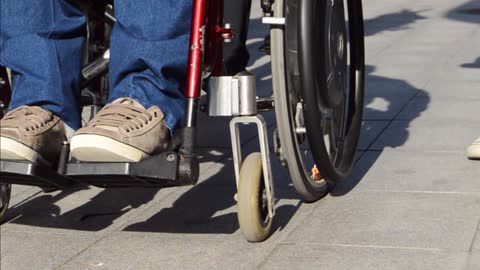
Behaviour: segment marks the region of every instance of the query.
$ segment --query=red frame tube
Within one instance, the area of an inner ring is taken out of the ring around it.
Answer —
[[[190,37],[189,48],[189,53],[187,77],[187,84],[185,96],[188,98],[198,98],[200,95],[200,90],[202,75],[203,44],[205,28],[205,24],[206,18],[205,16],[207,0],[194,0],[192,20]]]

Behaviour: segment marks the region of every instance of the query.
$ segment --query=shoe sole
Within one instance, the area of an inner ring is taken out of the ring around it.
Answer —
[[[73,136],[70,146],[71,153],[74,158],[80,161],[93,162],[138,162],[150,156],[142,151],[136,148],[126,144],[104,136],[84,134],[85,135],[79,135]]]
[[[467,148],[467,156],[469,159],[476,160],[480,160],[480,145],[472,145]]]
[[[28,161],[34,163],[42,163],[45,165],[50,166],[51,164],[46,160],[37,152],[31,148],[19,142],[9,138],[1,137],[0,140],[0,156],[2,160]]]

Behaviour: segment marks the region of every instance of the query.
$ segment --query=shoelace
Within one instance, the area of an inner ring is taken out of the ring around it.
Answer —
[[[151,113],[146,110],[144,110],[133,105],[133,103],[128,104],[120,103],[115,103],[107,106],[92,120],[88,126],[92,127],[96,126],[123,127],[126,132],[129,132],[133,130],[142,128],[151,121],[159,116],[157,112]]]
[[[21,106],[7,113],[2,120],[2,127],[11,128],[16,128],[21,127],[28,131],[32,131],[44,126],[54,119],[53,117],[53,113],[36,106]]]

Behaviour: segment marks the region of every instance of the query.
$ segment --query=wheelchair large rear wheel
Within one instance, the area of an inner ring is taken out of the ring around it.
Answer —
[[[278,18],[280,13],[287,19],[284,28],[273,27],[271,33],[272,70],[276,103],[277,124],[282,153],[285,157],[294,186],[306,201],[317,200],[327,193],[334,183],[349,175],[355,160],[356,147],[359,139],[363,107],[364,83],[364,51],[362,6],[359,0],[285,0],[275,2],[274,13]]]

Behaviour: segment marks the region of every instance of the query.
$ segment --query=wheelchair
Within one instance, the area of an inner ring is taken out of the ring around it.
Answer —
[[[208,81],[208,108],[204,110],[211,116],[232,116],[230,127],[234,168],[237,190],[238,221],[242,233],[248,242],[260,242],[269,237],[275,210],[274,184],[270,160],[270,144],[265,121],[259,111],[275,111],[277,126],[273,134],[273,152],[288,169],[294,188],[305,202],[312,202],[324,197],[335,184],[350,174],[354,163],[362,119],[364,92],[364,42],[362,4],[360,0],[261,0],[263,15],[262,22],[270,26],[270,37],[268,49],[271,59],[273,96],[260,97],[256,95],[255,76],[248,72],[230,76],[223,75],[222,45],[231,39],[235,32],[223,19],[223,0],[194,0],[190,39],[186,91],[185,120],[181,129],[176,133],[168,150],[137,163],[88,163],[70,159],[68,142],[64,142],[60,159],[54,168],[43,167],[39,164],[6,160],[0,160],[0,221],[7,211],[12,184],[38,186],[46,191],[62,189],[78,182],[105,188],[118,187],[170,187],[196,184],[199,177],[199,162],[196,157],[196,132],[202,127],[197,125],[197,115],[203,112],[199,104],[202,82]],[[88,39],[85,51],[85,66],[82,71],[82,105],[91,107],[93,115],[103,105],[108,94],[108,33],[115,22],[112,3],[108,1],[96,1],[95,7],[88,7]],[[260,150],[242,159],[239,129],[244,124],[253,124],[257,126]],[[10,83],[5,69],[0,69],[0,110],[8,106]]]

